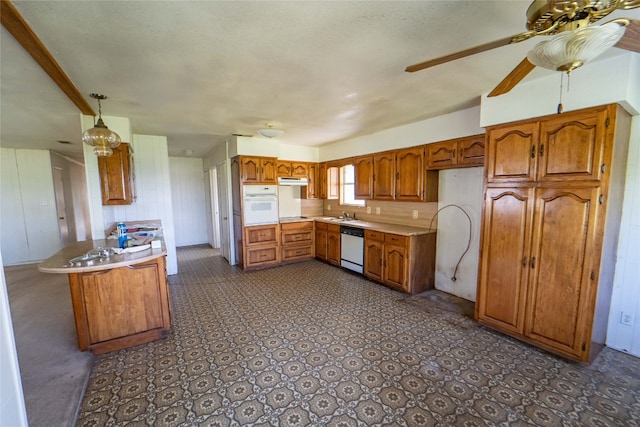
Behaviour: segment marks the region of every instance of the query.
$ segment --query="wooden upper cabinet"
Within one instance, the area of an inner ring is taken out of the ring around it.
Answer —
[[[277,163],[277,176],[280,177],[291,177],[291,162],[278,160]]]
[[[453,168],[484,166],[485,134],[480,134],[467,137],[454,139],[430,144],[426,145],[426,154],[427,170],[437,170]]]
[[[308,163],[308,172],[307,176],[308,182],[305,193],[304,188],[301,192],[301,197],[305,199],[314,199],[318,198],[319,192],[319,184],[318,175],[319,165],[316,163]]]
[[[355,198],[361,200],[373,199],[373,156],[364,156],[362,157],[358,157],[354,160],[355,174]]]
[[[588,180],[600,180],[605,145],[607,116],[605,110],[599,111],[588,111],[571,115],[569,119],[565,116],[554,117],[540,122],[540,141],[538,151],[538,167],[537,180],[541,181]]]
[[[426,146],[428,163],[427,166],[428,169],[437,169],[452,168],[457,165],[457,159],[456,155],[457,151],[457,140],[451,140],[447,141],[429,144]]]
[[[131,151],[128,143],[122,143],[113,149],[113,154],[108,157],[98,157],[98,163],[103,205],[128,205],[133,203],[134,197],[132,187],[132,183],[133,175],[131,169]]]
[[[276,165],[277,169],[277,177],[296,177],[307,178],[308,174],[308,167],[307,163],[303,162],[298,162],[278,160],[277,161]]]
[[[396,172],[395,183],[395,200],[402,201],[424,201],[423,185],[424,175],[424,147],[413,148],[400,150],[396,151],[396,164],[395,168]]]
[[[488,130],[487,147],[486,173],[488,182],[534,181],[537,161],[537,155],[539,135],[539,127],[537,122],[529,122],[491,128]]]
[[[374,200],[394,200],[395,196],[396,171],[395,168],[395,152],[387,152],[373,156],[374,164]]]
[[[481,134],[459,139],[457,145],[457,162],[459,167],[484,166],[485,138],[485,134]]]
[[[274,158],[266,158],[256,157],[240,156],[240,173],[241,179],[244,184],[277,184],[277,160]]]
[[[327,167],[326,163],[318,163],[317,180],[318,180],[317,185],[317,197],[321,199],[327,199]]]

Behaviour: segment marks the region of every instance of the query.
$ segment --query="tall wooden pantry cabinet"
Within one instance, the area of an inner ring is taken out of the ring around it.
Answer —
[[[476,306],[476,318],[481,323],[568,358],[589,363],[604,344],[611,295],[629,138],[630,115],[617,105],[608,105],[487,128],[484,202],[479,283]]]

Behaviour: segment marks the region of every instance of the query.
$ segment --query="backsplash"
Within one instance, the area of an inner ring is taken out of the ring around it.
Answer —
[[[324,200],[324,206],[322,215],[335,217],[342,216],[344,211],[351,215],[355,214],[357,219],[366,221],[396,224],[425,228],[429,227],[430,223],[438,208],[438,202],[403,202],[381,201],[370,200],[366,202],[367,207],[361,207],[340,205],[338,200]],[[432,228],[437,228],[437,218],[433,221]],[[366,213],[369,208],[371,213]]]

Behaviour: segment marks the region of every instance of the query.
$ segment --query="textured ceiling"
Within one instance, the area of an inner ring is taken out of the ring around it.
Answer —
[[[200,157],[233,133],[254,134],[268,122],[285,131],[281,142],[313,146],[367,134],[480,104],[480,95],[489,91],[516,65],[539,39],[508,46],[411,74],[404,71],[405,66],[525,31],[525,14],[529,1],[282,1],[17,1],[12,2],[96,111],[95,101],[87,96],[92,91],[110,96],[103,104],[103,115],[129,117],[134,133],[168,136],[170,155],[182,155],[187,147]],[[45,148],[68,153],[81,152],[79,112],[5,29],[1,32],[1,142],[4,147]],[[532,79],[552,72],[537,69],[526,78]],[[640,17],[639,9],[614,15]],[[73,144],[61,145],[56,140],[67,140]]]

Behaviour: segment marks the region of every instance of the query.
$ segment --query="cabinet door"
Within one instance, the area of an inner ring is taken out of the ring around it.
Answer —
[[[395,152],[390,153],[386,153],[374,156],[374,200],[393,200],[395,195],[395,185],[396,179],[395,172]]]
[[[260,158],[261,168],[261,182],[265,184],[277,184],[277,160],[274,158]]]
[[[127,336],[157,328],[168,328],[168,311],[163,309],[163,300],[162,295],[167,295],[159,289],[160,284],[164,284],[164,271],[159,271],[158,264],[154,261],[149,263],[91,273],[80,274],[80,282],[82,287],[89,338],[89,345]]]
[[[488,146],[486,164],[486,172],[488,182],[534,181],[538,155],[539,127],[537,122],[533,122],[493,128],[489,130],[487,142]]]
[[[477,300],[477,320],[508,332],[523,334],[527,284],[529,268],[529,250],[531,243],[531,226],[533,218],[533,189],[527,188],[504,189],[500,188],[487,188],[485,197],[482,230],[481,267]]]
[[[291,176],[293,177],[308,178],[308,167],[307,163],[297,162],[292,162],[291,165]]]
[[[457,146],[456,140],[430,144],[426,145],[427,155],[427,169],[435,170],[455,167],[457,164],[457,158],[456,154]]]
[[[397,151],[396,156],[396,172],[395,195],[395,200],[402,201],[423,201],[424,155],[424,147],[416,147],[418,148],[406,149]]]
[[[277,176],[280,177],[291,177],[291,162],[282,161],[278,160],[277,163]]]
[[[332,264],[336,265],[340,265],[341,247],[340,236],[340,232],[335,232],[329,231],[327,234],[327,261]]]
[[[527,315],[525,326],[525,335],[546,345],[578,356],[588,350],[590,332],[591,328],[590,319],[594,309],[594,293],[591,288],[596,282],[591,279],[591,257],[594,250],[595,222],[599,191],[596,187],[577,189],[537,189],[534,235],[532,257],[530,263],[530,284]]]
[[[319,230],[317,229],[315,233],[316,251],[316,257],[322,260],[327,260],[327,230]]]
[[[108,157],[98,157],[98,163],[103,205],[127,205],[133,202],[131,183],[131,166],[129,144],[122,143],[113,150],[113,154]]]
[[[364,258],[364,275],[369,278],[374,280],[381,281],[383,280],[382,275],[383,253],[383,243],[377,240],[365,239]]]
[[[393,245],[385,244],[383,250],[383,282],[386,284],[403,291],[407,291],[407,268],[408,264],[406,247],[402,247]]]
[[[361,200],[367,200],[373,197],[373,156],[366,156],[364,157],[357,157],[354,162],[355,172],[355,198]]]
[[[564,115],[540,122],[540,142],[538,152],[538,170],[537,179],[541,181],[573,181],[600,180],[605,146],[606,111],[596,112],[591,111],[572,115],[569,119]]]
[[[458,140],[458,157],[457,162],[459,167],[468,166],[484,166],[485,146],[485,135],[481,134],[466,138],[462,138]]]
[[[241,168],[241,174],[242,182],[250,184],[256,184],[261,182],[261,159],[256,157],[242,157],[240,166]]]
[[[320,163],[318,166],[318,181],[317,185],[318,191],[318,198],[323,199],[327,199],[327,168],[326,163]]]
[[[318,186],[318,165],[315,163],[310,163],[308,166],[308,173],[307,177],[308,179],[308,183],[305,193],[304,188],[301,190],[301,194],[302,198],[307,199],[314,199],[318,198],[319,191]]]

